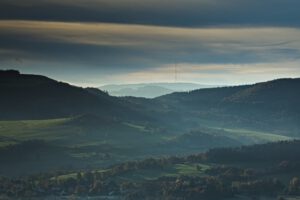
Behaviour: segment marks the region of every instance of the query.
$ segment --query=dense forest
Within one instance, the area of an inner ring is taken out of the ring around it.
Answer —
[[[213,149],[204,153],[191,155],[184,157],[177,157],[151,158],[139,161],[132,161],[114,165],[102,170],[72,171],[65,170],[31,176],[15,178],[8,178],[2,177],[0,183],[0,190],[2,194],[8,197],[41,197],[49,195],[66,196],[74,195],[85,196],[118,196],[127,200],[148,199],[213,199],[232,197],[232,198],[240,195],[251,196],[266,196],[283,199],[287,195],[300,195],[300,178],[299,180],[300,163],[298,159],[300,148],[300,140],[272,143],[267,144],[229,148]],[[118,179],[119,176],[132,173],[133,174],[140,170],[163,170],[175,164],[194,164],[197,175],[160,176],[159,178],[148,180],[142,180]],[[209,167],[204,169],[203,164],[209,165]]]

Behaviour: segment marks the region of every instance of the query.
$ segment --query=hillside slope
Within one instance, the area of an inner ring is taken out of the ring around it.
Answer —
[[[77,87],[42,76],[36,75],[21,74],[17,71],[9,70],[11,71],[0,71],[0,91],[1,95],[0,102],[0,119],[4,120],[13,119],[46,119],[67,117],[90,113],[108,117],[129,118],[141,118],[141,115],[131,110],[128,104],[124,105],[123,101],[115,97],[112,97],[102,91],[95,89],[94,90]]]
[[[162,104],[165,111],[169,110],[175,112],[172,116],[178,116],[185,121],[185,124],[205,124],[209,126],[230,127],[241,127],[253,129],[267,130],[271,130],[278,133],[287,134],[292,133],[297,134],[300,129],[300,79],[281,79],[272,81],[250,85],[230,87],[196,90],[191,92],[179,93],[175,93],[156,98],[156,103]]]

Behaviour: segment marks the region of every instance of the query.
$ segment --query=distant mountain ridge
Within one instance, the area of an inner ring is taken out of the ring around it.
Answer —
[[[159,96],[160,96],[174,92],[173,90],[170,90],[163,87],[157,86],[141,86],[143,87],[133,88],[123,88],[119,90],[111,91],[108,93],[114,96],[131,96],[138,97],[153,98]]]
[[[213,85],[208,85],[192,83],[186,83],[182,82],[180,83],[150,83],[128,84],[122,84],[116,85],[118,84],[107,85],[101,86],[100,89],[106,91],[111,95],[116,96],[131,96],[138,97],[153,98],[164,95],[169,94],[174,92],[178,92],[189,91],[202,88],[208,88],[217,87]]]

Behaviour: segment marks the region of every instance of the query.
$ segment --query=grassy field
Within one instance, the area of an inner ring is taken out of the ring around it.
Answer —
[[[111,178],[117,181],[131,181],[135,182],[137,181],[154,180],[160,177],[166,176],[167,177],[176,177],[184,175],[185,176],[201,176],[205,175],[204,171],[211,167],[210,166],[205,164],[194,164],[189,163],[185,164],[179,164],[171,165],[163,169],[149,169],[137,170],[112,177]],[[55,177],[60,180],[65,180],[71,178],[76,178],[77,174],[78,173],[72,173],[68,174],[62,175]],[[98,173],[104,172],[109,170],[111,169],[99,169],[101,170],[96,170],[92,172],[100,172]]]
[[[280,135],[267,132],[257,131],[243,129],[225,128],[211,127],[213,129],[226,132],[225,135],[231,138],[236,139],[242,142],[249,143],[260,143],[273,142],[286,140],[290,140],[293,138],[286,136]]]
[[[21,155],[24,159],[20,162],[26,165],[20,169],[14,164],[9,164],[9,162],[0,166],[0,173],[10,171],[10,174],[19,173],[27,168],[32,169],[37,169],[37,166],[42,166],[48,167],[46,163],[54,169],[71,166],[75,167],[96,166],[106,166],[115,163],[131,159],[136,159],[142,156],[148,156],[147,152],[153,144],[157,144],[161,139],[161,135],[150,130],[145,130],[137,124],[127,124],[122,122],[111,120],[102,121],[98,119],[90,121],[83,118],[70,118],[43,120],[11,121],[0,121],[0,150],[3,152],[10,152],[2,148],[14,148],[8,145],[17,145],[30,140],[41,140],[47,143],[42,149],[31,149],[33,155],[40,153],[35,157],[40,157],[39,161],[33,160],[28,151],[17,154],[13,154],[13,157],[4,155],[2,159],[14,158],[15,162]],[[55,155],[60,150],[60,159]],[[54,147],[58,151],[53,151]],[[47,148],[51,146],[51,150]]]
[[[71,119],[67,118],[65,119],[61,119],[41,120],[37,120],[15,121],[0,121],[0,146],[5,146],[9,144],[12,144],[27,140],[38,139],[48,140],[51,141],[61,139],[62,137],[66,137],[67,132],[71,132],[75,131],[73,130],[66,131],[63,125]]]
[[[181,175],[198,176],[204,173],[202,172],[204,171],[198,171],[195,164],[177,164],[168,167],[164,169],[149,169],[137,170],[133,172],[129,172],[119,176],[115,177],[116,180],[136,181],[153,180],[163,176],[169,176],[176,177]],[[207,166],[204,167],[207,168]]]
[[[49,145],[54,148],[58,147],[62,155],[59,162],[55,162],[56,155],[53,155],[54,150],[43,149],[41,155],[35,155],[42,158],[39,162],[50,162],[54,169],[60,166],[60,162],[64,161],[63,155],[68,156],[63,165],[81,166],[86,165],[91,165],[100,167],[130,160],[136,160],[151,156],[172,155],[185,155],[193,153],[197,153],[208,150],[210,142],[200,137],[193,140],[193,148],[185,148],[190,146],[181,140],[169,146],[165,147],[166,142],[173,138],[178,136],[166,134],[155,127],[151,129],[140,124],[135,124],[131,122],[126,122],[111,120],[87,117],[83,116],[78,117],[57,119],[41,120],[13,121],[0,121],[0,149],[9,145],[15,145],[30,140],[42,140],[48,144],[47,149]],[[291,139],[289,137],[277,135],[269,133],[238,129],[222,129],[215,127],[210,129],[216,132],[208,130],[207,134],[218,134],[241,141],[241,144],[251,144]],[[185,174],[194,173],[194,167],[179,165],[165,172],[159,171],[143,171],[135,174],[136,178],[148,178],[161,176],[163,174],[168,175],[184,173]],[[29,169],[38,164],[27,162],[26,159],[22,163],[26,163],[26,167]],[[32,150],[34,154],[42,149]],[[28,153],[22,157],[26,158],[35,156],[28,156]],[[219,143],[224,145],[225,141],[221,140]],[[8,165],[5,170],[9,170]],[[18,166],[14,165],[16,170]],[[217,137],[213,137],[217,141]]]
[[[114,121],[94,123],[89,124],[89,122],[83,124],[82,119],[74,118],[53,119],[47,120],[8,121],[0,121],[0,147],[26,140],[40,139],[58,144],[70,146],[92,146],[106,144],[111,144],[121,146],[131,146],[134,144],[141,144],[146,145],[152,143],[158,143],[165,139],[170,139],[162,133],[156,132],[152,130],[149,130],[142,125],[125,122],[116,122]],[[290,137],[278,135],[270,133],[241,129],[235,129],[211,127],[212,130],[218,130],[220,134],[247,143],[253,143],[272,142],[282,140],[287,140],[291,139]]]
[[[10,121],[0,121],[0,147],[4,147],[11,144],[15,144],[29,140],[42,140],[60,146],[78,149],[72,152],[73,157],[86,159],[91,158],[98,159],[99,153],[113,153],[117,154],[122,157],[115,159],[123,159],[122,155],[126,156],[147,151],[151,153],[151,148],[153,148],[152,152],[159,153],[159,149],[155,146],[178,136],[167,135],[162,132],[152,130],[141,125],[127,122],[111,121],[102,121],[97,119],[81,117],[44,120]],[[240,129],[223,129],[214,126],[211,130],[217,130],[210,133],[210,129],[206,132],[209,134],[219,134],[239,141],[243,144],[249,144],[271,142],[291,139],[291,138],[264,132]],[[174,145],[173,151],[176,155],[176,145]],[[200,145],[199,150],[204,150]],[[180,153],[192,153],[190,152],[177,152]],[[184,144],[184,141],[177,141]],[[198,147],[196,142],[194,147]],[[197,148],[192,150],[197,152]],[[184,151],[184,149],[179,149],[177,150]]]
[[[141,126],[133,124],[117,122],[111,122],[111,124],[103,124],[99,121],[99,125],[91,124],[82,124],[76,121],[76,118],[66,118],[62,119],[40,120],[16,121],[0,121],[0,146],[3,146],[16,143],[27,140],[34,140],[39,139],[51,142],[56,142],[57,144],[71,146],[91,146],[103,144],[116,144],[120,145],[124,144],[129,145],[144,137],[146,143],[151,142],[156,139],[155,134],[151,134]]]

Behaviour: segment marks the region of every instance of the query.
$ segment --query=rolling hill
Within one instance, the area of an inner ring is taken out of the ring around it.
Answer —
[[[134,159],[139,159],[151,156],[174,155],[181,155],[208,150],[213,147],[223,147],[245,145],[285,140],[299,137],[300,124],[299,107],[299,97],[300,79],[282,79],[251,85],[203,89],[186,92],[178,92],[152,99],[132,97],[113,97],[96,88],[80,88],[42,76],[21,74],[17,71],[0,71],[0,154],[11,159],[4,162],[0,168],[3,172],[20,173],[56,169],[72,166],[72,168],[97,167]],[[34,144],[32,148],[25,150],[29,144]],[[14,159],[22,155],[22,160]],[[23,165],[21,172],[19,165]]]
[[[160,109],[166,111],[173,112],[173,116],[180,116],[183,125],[189,124],[196,127],[200,125],[205,125],[215,127],[230,127],[272,131],[279,134],[294,135],[299,135],[300,125],[300,79],[279,79],[277,80],[250,85],[196,90],[189,92],[174,93],[160,97],[155,99],[156,103],[161,105]]]
[[[229,148],[219,148],[198,154],[194,154],[182,157],[175,156],[158,158],[151,158],[115,164],[109,167],[90,170],[63,170],[56,173],[50,172],[29,176],[13,178],[1,178],[2,192],[9,197],[4,199],[14,199],[21,196],[31,197],[34,199],[46,198],[51,195],[52,199],[54,195],[62,199],[73,198],[74,194],[93,199],[127,199],[131,200],[148,199],[228,199],[236,200],[265,199],[284,199],[295,200],[299,198],[300,192],[299,174],[300,164],[298,160],[300,149],[300,140],[288,141],[249,146]],[[32,143],[30,144],[42,148],[42,143]],[[29,144],[23,144],[21,148]]]
[[[216,87],[211,85],[206,85],[191,83],[187,83],[181,82],[183,83],[147,83],[133,84],[111,85],[105,85],[100,87],[101,90],[107,91],[110,95],[117,96],[130,96],[139,97],[152,98],[168,94],[175,92],[185,91],[189,91],[202,88],[209,88]]]
[[[112,118],[112,117],[123,118],[133,118],[136,120],[143,118],[141,113],[139,114],[131,109],[129,104],[124,105],[121,99],[109,96],[109,95],[97,89],[87,89],[73,86],[66,83],[56,81],[44,76],[36,75],[20,74],[18,71],[10,70],[8,71],[0,71],[0,91],[1,95],[0,102],[0,119],[4,120],[13,119],[45,119],[69,117],[84,114],[95,114]]]
[[[130,160],[141,159],[151,156],[176,155],[186,155],[192,153],[205,151],[213,147],[237,146],[243,144],[245,139],[241,140],[231,132],[217,131],[208,130],[175,135],[167,133],[158,127],[149,127],[122,121],[115,119],[104,118],[96,115],[87,114],[74,117],[57,119],[39,120],[0,121],[0,152],[1,158],[0,175],[13,175],[28,174],[50,170],[58,170],[64,168],[71,169],[94,168],[104,167],[112,164]],[[250,139],[255,137],[249,136],[247,144],[260,143],[264,141],[272,141],[258,135],[255,141]],[[275,140],[286,140],[290,138],[275,138]]]
[[[169,132],[176,132],[180,133],[189,131],[200,127],[245,129],[252,130],[272,132],[282,135],[297,136],[300,129],[300,79],[282,79],[250,85],[227,87],[200,89],[188,92],[177,92],[152,99],[139,98],[133,97],[113,97],[102,91],[94,88],[83,88],[77,87],[42,76],[36,75],[25,75],[15,71],[0,71],[0,90],[1,94],[0,103],[0,119],[5,120],[15,119],[19,120],[30,119],[43,119],[66,118],[79,115],[90,114],[96,115],[105,118],[116,118],[124,122],[133,122],[148,126],[158,126]]]

